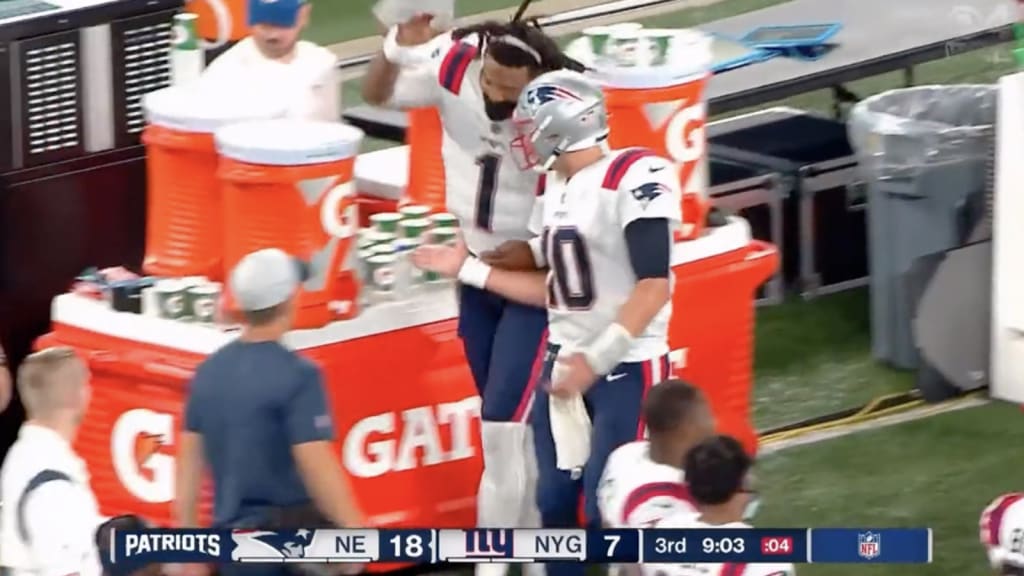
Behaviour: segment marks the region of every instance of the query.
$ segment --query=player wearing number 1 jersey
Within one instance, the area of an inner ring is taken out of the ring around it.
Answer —
[[[426,247],[415,253],[417,264],[521,302],[547,305],[550,333],[541,381],[550,384],[538,388],[532,421],[539,473],[538,502],[544,527],[561,528],[577,526],[577,503],[582,491],[588,525],[597,528],[601,522],[596,500],[596,487],[610,452],[644,434],[641,406],[646,391],[668,373],[667,327],[670,314],[672,233],[681,221],[679,187],[671,162],[641,149],[610,151],[603,144],[609,131],[602,89],[577,72],[560,71],[544,74],[525,87],[513,117],[518,135],[512,147],[521,166],[547,171],[542,237],[534,240],[536,263],[547,270],[528,272],[500,269],[468,255],[463,244],[454,248]],[[583,574],[583,565],[561,564],[547,566],[549,573]]]
[[[529,226],[543,188],[540,174],[519,168],[508,153],[513,133],[510,118],[521,90],[531,79],[544,72],[569,66],[582,69],[581,65],[565,57],[555,42],[534,23],[515,19],[511,23],[486,22],[430,40],[429,20],[418,19],[390,30],[381,54],[373,61],[363,83],[366,101],[401,108],[437,107],[443,124],[442,154],[445,167],[447,208],[460,219],[463,238],[471,254],[494,255],[505,242],[525,241],[534,236]],[[478,497],[478,524],[485,527],[531,527],[537,522],[534,493],[536,470],[528,422],[534,395],[530,385],[539,369],[541,349],[547,318],[543,307],[509,300],[472,284],[459,285],[459,332],[476,385],[482,398],[482,444],[485,464]]]
[[[985,548],[992,567],[998,576],[1024,576],[1024,493],[1009,493],[996,498],[982,513],[979,525],[981,542]]]
[[[751,471],[753,462],[740,443],[732,437],[719,435],[710,437],[696,445],[687,453],[684,462],[690,493],[697,507],[697,514],[687,512],[667,517],[657,524],[656,528],[715,529],[743,529],[752,527],[744,522],[755,514],[758,503],[758,497]],[[719,564],[650,564],[642,566],[643,576],[795,576],[795,567],[789,563],[723,563]],[[758,552],[734,550],[738,552]],[[780,552],[789,552],[783,548]]]

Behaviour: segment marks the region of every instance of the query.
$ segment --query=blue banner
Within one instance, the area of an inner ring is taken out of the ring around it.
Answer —
[[[825,528],[810,530],[810,553],[809,562],[818,563],[876,563],[883,564],[906,563],[932,563],[932,530],[926,528],[908,529],[857,529]]]

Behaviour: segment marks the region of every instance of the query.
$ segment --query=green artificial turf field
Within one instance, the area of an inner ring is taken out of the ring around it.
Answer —
[[[766,506],[756,522],[761,526],[796,527],[821,526],[926,526],[935,529],[935,563],[930,566],[801,566],[800,575],[825,576],[866,573],[878,575],[981,575],[990,574],[978,541],[977,522],[981,509],[1000,492],[1024,489],[1024,482],[1013,473],[1024,436],[1024,417],[1015,406],[996,404],[943,414],[917,421],[793,448],[764,457],[759,466]],[[762,430],[865,404],[878,396],[911,390],[914,376],[878,365],[870,357],[867,290],[855,290],[806,302],[797,300],[759,311],[756,330],[755,419]],[[916,83],[989,83],[1014,68],[1007,46],[1002,46],[924,64],[915,69]],[[331,10],[339,24],[323,21],[312,32],[320,42],[338,41],[361,35],[371,23],[368,9],[373,0],[347,0]],[[660,27],[692,26],[775,4],[780,0],[726,0],[703,8],[685,10],[651,19]],[[822,89],[780,102],[765,102],[763,107],[783,105],[831,113],[831,92]],[[903,86],[903,73],[892,73],[852,83],[846,86],[861,97]],[[350,106],[360,102],[358,79],[345,83],[345,104]],[[513,2],[473,0],[474,11],[497,8]],[[391,145],[377,141],[371,147]]]

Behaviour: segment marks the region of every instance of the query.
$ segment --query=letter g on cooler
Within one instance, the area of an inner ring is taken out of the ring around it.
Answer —
[[[142,501],[150,503],[164,503],[173,500],[174,484],[174,456],[160,452],[158,448],[173,444],[174,420],[173,415],[146,409],[132,409],[123,413],[115,423],[111,433],[111,444],[112,466],[119,480],[127,491]]]

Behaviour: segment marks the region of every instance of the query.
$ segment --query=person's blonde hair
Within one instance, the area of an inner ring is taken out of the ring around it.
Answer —
[[[74,406],[80,394],[82,382],[79,378],[63,377],[62,371],[69,365],[81,363],[81,359],[72,348],[63,346],[44,349],[34,353],[25,358],[18,369],[17,386],[20,397],[29,418],[44,416],[60,409]]]

